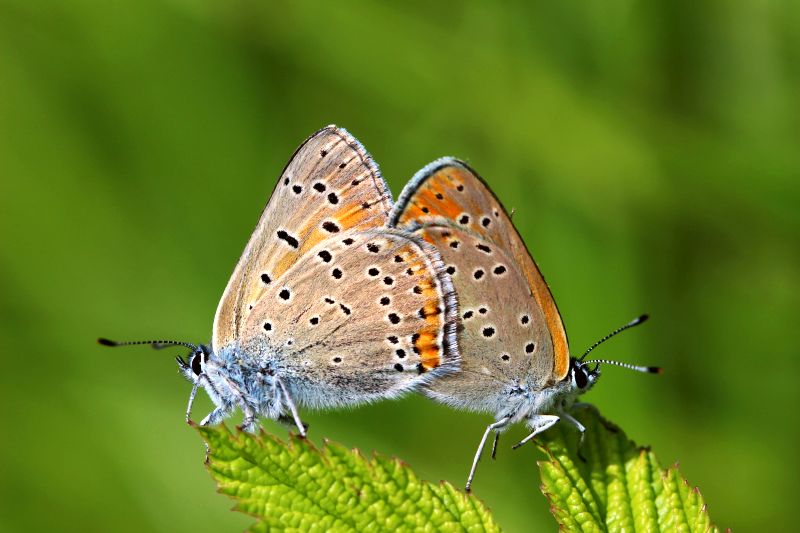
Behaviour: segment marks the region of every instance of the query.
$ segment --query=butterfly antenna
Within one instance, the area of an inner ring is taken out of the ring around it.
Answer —
[[[113,347],[133,345],[149,345],[155,349],[161,349],[173,346],[182,346],[194,350],[198,350],[198,346],[191,343],[179,341],[167,340],[153,340],[117,342],[106,338],[98,338],[97,340],[98,344],[105,346]]]
[[[581,363],[581,366],[587,366],[593,364],[608,364],[625,368],[639,372],[646,373],[661,374],[663,373],[663,369],[659,367],[655,367],[639,366],[621,362],[609,360],[600,359],[598,360],[592,360]]]
[[[606,341],[620,333],[628,329],[643,323],[649,318],[649,315],[643,314],[626,324],[616,329],[599,340],[589,347],[577,361],[582,362],[590,352]]]

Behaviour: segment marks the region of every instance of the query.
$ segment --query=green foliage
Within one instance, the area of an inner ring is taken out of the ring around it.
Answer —
[[[551,511],[562,528],[569,531],[668,531],[695,532],[718,531],[709,518],[698,488],[691,488],[675,466],[663,471],[655,455],[647,448],[637,446],[618,428],[601,418],[593,408],[580,410],[577,417],[587,428],[585,439],[580,449],[583,459],[577,455],[576,432],[564,424],[558,424],[544,434],[539,446],[550,458],[539,463],[542,482],[541,489],[551,504]]]
[[[366,460],[360,453],[329,442],[320,450],[307,440],[293,437],[288,444],[269,434],[257,436],[220,427],[198,429],[213,451],[209,457],[209,468],[221,491],[237,501],[236,509],[260,519],[251,530],[308,530],[333,531],[390,530],[499,531],[486,507],[472,495],[465,494],[446,482],[434,484],[419,480],[405,463],[378,455]],[[541,488],[551,505],[551,511],[562,529],[569,531],[646,531],[717,532],[718,528],[712,524],[699,490],[690,487],[674,465],[664,471],[651,450],[636,445],[618,428],[600,417],[594,409],[582,409],[576,417],[588,428],[579,458],[575,432],[565,424],[558,424],[543,435],[538,446],[549,458],[539,462],[542,483]]]
[[[422,530],[437,531],[499,531],[488,511],[480,501],[457,490],[448,483],[434,484],[419,480],[410,468],[397,459],[390,459],[376,454],[369,460],[355,450],[349,450],[335,443],[326,442],[321,450],[305,439],[292,437],[288,444],[269,434],[256,436],[239,431],[232,433],[224,426],[198,429],[210,447],[209,468],[221,491],[237,501],[235,509],[259,518],[252,531],[283,530],[352,531]]]

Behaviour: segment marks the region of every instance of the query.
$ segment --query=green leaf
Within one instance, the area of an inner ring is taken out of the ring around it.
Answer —
[[[233,433],[224,426],[197,428],[210,447],[208,467],[221,492],[237,501],[235,509],[260,519],[250,528],[254,531],[295,530],[334,531],[396,531],[417,530],[440,531],[499,531],[485,506],[473,496],[465,494],[446,482],[435,484],[422,481],[401,461],[377,455],[368,460],[357,451],[327,441],[321,450],[305,439],[292,437],[288,444],[269,434],[253,435],[239,431]]]
[[[597,531],[700,532],[719,531],[711,522],[699,490],[691,487],[679,472],[676,465],[664,470],[652,452],[647,448],[637,446],[618,428],[600,417],[592,407],[577,410],[576,418],[586,427],[585,439],[580,449],[584,459],[578,456],[578,432],[563,421],[543,434],[538,446],[548,455],[549,460],[538,461],[542,482],[541,489],[550,502],[552,513],[563,530],[592,532]]]

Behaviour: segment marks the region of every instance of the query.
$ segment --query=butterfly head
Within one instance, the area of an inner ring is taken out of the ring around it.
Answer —
[[[196,345],[188,342],[168,340],[156,340],[134,341],[118,342],[103,338],[99,338],[98,343],[102,345],[112,347],[136,345],[148,345],[157,350],[173,346],[182,346],[190,349],[191,351],[186,359],[179,357],[176,358],[180,371],[189,381],[195,382],[206,372],[206,365],[213,356],[213,353],[210,346],[204,345]]]
[[[181,356],[176,357],[176,361],[182,374],[190,381],[194,382],[204,373],[209,359],[212,354],[210,347],[205,345],[199,345],[188,355],[186,361]]]
[[[606,364],[617,366],[644,373],[662,373],[662,368],[641,366],[604,359],[585,361],[587,355],[598,346],[623,331],[643,323],[648,319],[648,315],[642,315],[610,333],[595,343],[579,358],[570,357],[569,369],[564,381],[570,384],[570,390],[578,394],[582,394],[591,389],[600,376],[600,364]]]
[[[594,368],[590,368],[587,364],[576,358],[572,357],[570,360],[568,373],[565,378],[571,385],[571,389],[579,394],[587,392],[596,382],[600,376],[599,363]]]

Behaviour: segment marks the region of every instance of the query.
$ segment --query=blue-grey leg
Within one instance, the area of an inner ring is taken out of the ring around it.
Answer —
[[[201,382],[205,382],[206,386],[213,390],[213,387],[205,374],[201,374],[197,379],[194,384],[191,391],[187,407],[185,420],[189,424],[191,417],[191,412],[194,400],[195,400],[198,389],[201,384]]]
[[[582,448],[584,440],[586,429],[579,421],[569,414],[563,411],[559,413],[563,419],[571,424],[578,429],[580,433],[579,440],[577,446],[577,456],[584,462],[588,462],[582,452]]]
[[[529,441],[534,437],[553,426],[560,419],[559,416],[553,415],[533,415],[528,421],[528,425],[532,428],[532,432],[511,448],[516,449],[527,443]]]
[[[259,426],[256,420],[256,414],[253,408],[240,397],[240,407],[243,413],[243,421],[240,427],[241,430],[250,433],[256,433]]]
[[[293,417],[283,414],[282,414],[277,418],[277,422],[289,428],[296,427],[295,421]],[[303,422],[304,430],[308,433],[309,427],[308,423]]]
[[[305,438],[306,436],[305,426],[299,416],[299,414],[293,401],[286,388],[280,379],[276,378],[276,381],[279,386],[289,408],[300,436]]]
[[[211,412],[203,418],[199,424],[200,426],[204,426],[215,425],[219,423],[224,419],[226,415],[226,411],[219,407],[217,407]],[[207,442],[204,443],[205,447],[205,463],[207,464],[209,461],[210,452],[210,448]]]
[[[215,425],[221,422],[226,416],[226,412],[221,408],[217,407],[204,418],[203,418],[199,424],[200,426],[204,426]]]
[[[586,428],[576,419],[569,414],[565,412],[560,413],[561,418],[567,421],[577,428],[580,433],[578,448],[580,449],[584,439]]]
[[[491,458],[494,460],[496,457],[496,452],[498,443],[500,436],[500,432],[496,431],[492,449]]]
[[[244,395],[236,383],[226,376],[223,375],[219,377],[223,378],[235,397],[237,403],[243,412],[244,416],[243,422],[240,429],[254,434],[258,427],[258,423],[256,421],[256,414],[254,410],[244,399]],[[213,424],[218,422],[209,422]]]
[[[199,380],[194,383],[191,391],[186,411],[185,418],[186,423],[190,423],[192,406],[196,396],[199,385]]]
[[[246,412],[242,422],[241,429],[246,432],[251,433],[257,433],[259,426],[254,413],[250,412]]]
[[[503,427],[508,423],[510,419],[509,417],[505,417],[505,418],[488,425],[484,433],[479,445],[472,464],[471,470],[470,470],[465,489],[468,493],[470,491],[476,469],[484,448],[487,438],[491,432]]]

